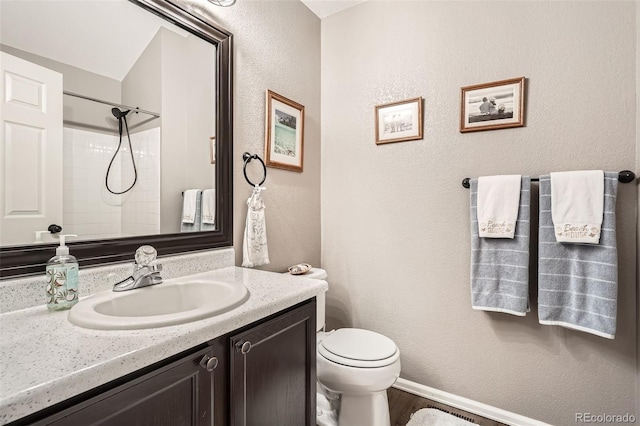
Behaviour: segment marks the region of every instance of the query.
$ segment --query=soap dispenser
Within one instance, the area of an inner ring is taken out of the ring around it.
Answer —
[[[56,256],[52,257],[47,263],[46,268],[46,278],[47,282],[46,291],[46,299],[48,310],[60,310],[70,308],[78,302],[78,274],[79,266],[76,258],[69,254],[69,247],[65,245],[65,237],[78,236],[74,234],[59,235],[60,245],[56,250]]]

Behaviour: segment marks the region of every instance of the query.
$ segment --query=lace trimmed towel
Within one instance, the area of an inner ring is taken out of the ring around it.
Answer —
[[[539,264],[538,271],[538,305],[539,323],[549,325],[557,325],[586,332],[610,339],[615,337],[616,328],[618,281],[618,267],[615,208],[618,182],[618,173],[606,172],[604,176],[604,213],[599,244],[562,244],[557,241],[551,211],[551,183],[549,175],[540,177]]]
[[[250,267],[264,265],[269,263],[266,229],[265,208],[261,193],[265,188],[256,185],[251,196],[247,201],[248,208],[243,243],[243,258],[242,267]]]
[[[555,229],[556,242],[580,243],[599,244],[600,235],[603,218],[604,196],[604,172],[600,170],[583,171],[560,172],[550,173],[551,185],[551,206],[552,218]]]
[[[480,310],[502,312],[524,317],[529,310],[529,247],[530,225],[530,180],[529,176],[522,176],[520,185],[519,206],[513,239],[480,238],[476,211],[477,201],[478,179],[470,179],[471,257],[471,296],[473,309]]]
[[[518,215],[520,197],[521,179],[521,175],[502,175],[500,176],[487,176],[478,178],[477,189],[477,212],[479,235],[482,238],[514,238],[516,222]]]

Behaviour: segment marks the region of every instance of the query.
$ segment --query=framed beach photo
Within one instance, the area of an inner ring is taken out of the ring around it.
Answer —
[[[265,152],[266,166],[299,172],[303,172],[304,125],[304,106],[272,91],[266,90],[266,107]]]
[[[524,91],[525,77],[511,79],[469,86],[461,88],[461,103],[460,132],[467,132],[508,128],[524,126]]]
[[[375,130],[376,144],[382,144],[423,139],[422,110],[422,97],[416,97],[411,99],[385,104],[375,106]]]

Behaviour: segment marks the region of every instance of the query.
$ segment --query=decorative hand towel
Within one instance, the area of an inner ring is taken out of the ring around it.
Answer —
[[[215,196],[215,189],[207,189],[202,191],[201,216],[201,225],[200,230],[203,231],[214,230],[215,228],[216,203]]]
[[[190,189],[183,192],[183,209],[180,227],[180,232],[196,232],[200,231],[201,213],[201,205],[202,191],[198,189]]]
[[[521,179],[518,214],[515,223],[515,233],[513,239],[479,238],[477,215],[478,179],[471,179],[470,206],[471,232],[471,296],[473,309],[508,313],[519,316],[524,316],[529,310],[529,246],[530,224],[530,178],[524,175]]]
[[[540,177],[539,263],[538,272],[538,310],[540,324],[558,325],[594,334],[602,337],[614,339],[616,329],[617,299],[617,260],[615,208],[618,179],[618,173],[605,172],[604,177],[604,218],[601,229],[600,244],[562,244],[556,241],[552,219],[552,195],[550,175]]]
[[[604,191],[604,172],[600,170],[561,172],[550,173],[551,183],[551,204],[552,218],[555,229],[555,234],[557,242],[598,244],[600,239],[600,231],[603,219]]]
[[[504,175],[500,176],[495,176],[479,177],[477,185],[477,212],[479,236],[483,238],[514,238],[516,220],[518,216],[518,212],[520,199],[521,179],[521,175]]]
[[[269,263],[266,229],[265,212],[265,208],[261,193],[265,188],[256,185],[251,196],[247,201],[248,209],[244,234],[243,245],[243,267],[251,267],[264,265]]]
[[[183,192],[183,204],[182,219],[182,223],[191,224],[195,223],[197,197],[201,190],[197,189],[190,189]]]

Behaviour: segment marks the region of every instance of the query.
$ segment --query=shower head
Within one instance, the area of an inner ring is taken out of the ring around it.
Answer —
[[[122,123],[124,118],[125,126],[126,124],[126,116],[130,111],[131,110],[126,110],[124,111],[118,108],[114,107],[111,111],[114,116],[118,119],[118,124],[120,137],[122,137],[123,132],[123,128]],[[128,128],[127,131],[128,133]]]
[[[116,118],[119,120],[127,115],[130,111],[130,110],[123,111],[118,108],[113,107],[111,111],[115,118]]]

